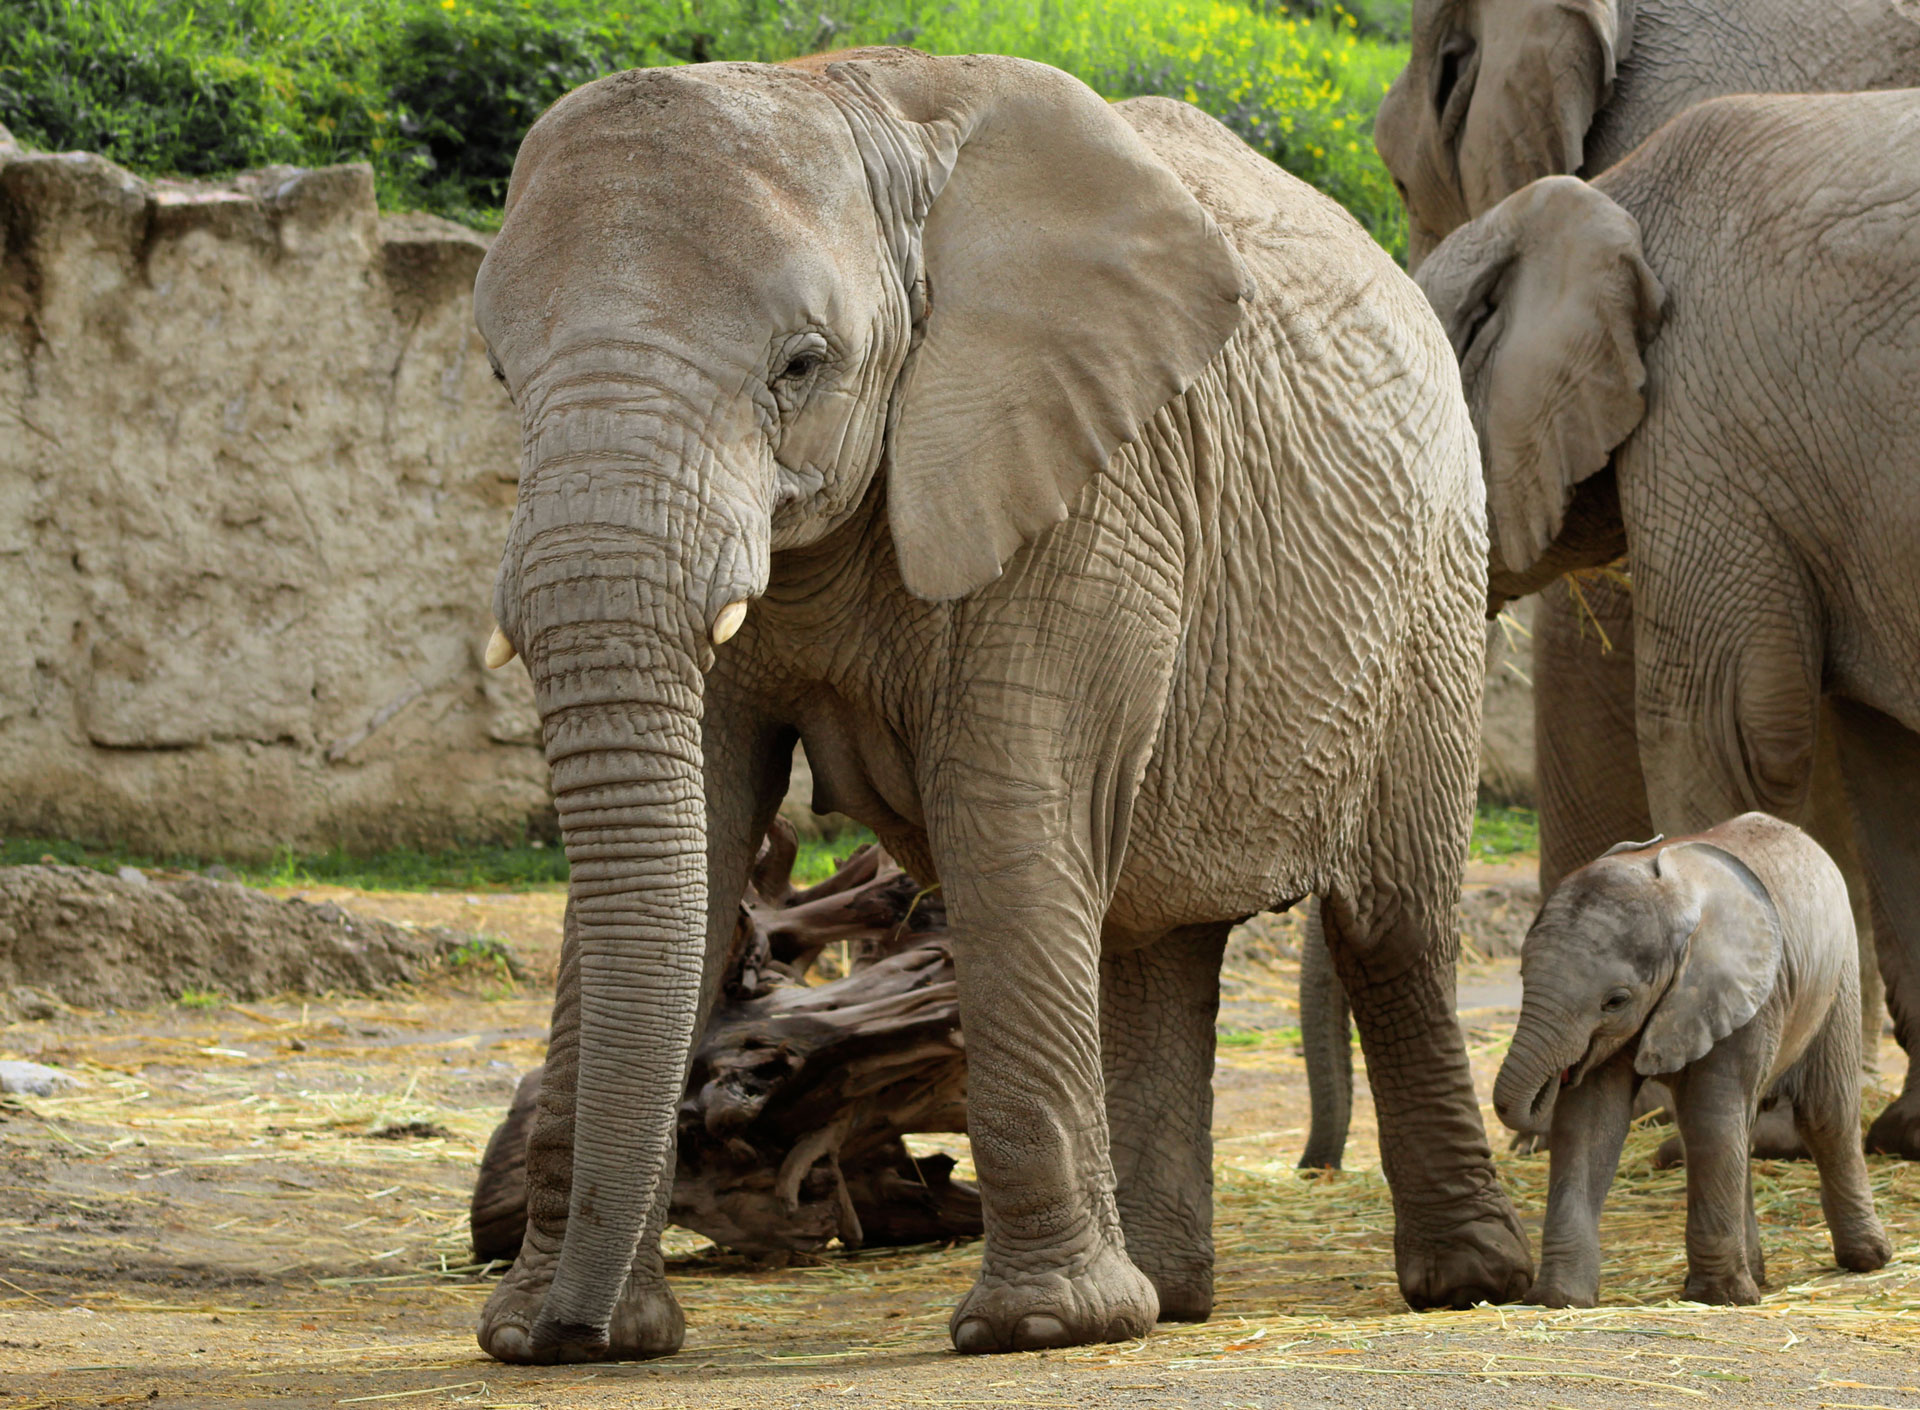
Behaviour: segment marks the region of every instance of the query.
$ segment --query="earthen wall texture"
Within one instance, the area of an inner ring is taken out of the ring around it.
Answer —
[[[29,154],[0,141],[0,832],[115,841],[154,850],[244,856],[292,847],[432,845],[549,830],[551,813],[530,687],[522,667],[484,671],[492,585],[516,489],[520,428],[472,326],[471,287],[487,238],[430,216],[380,217],[366,167],[258,172],[218,186],[143,181],[95,156]]]

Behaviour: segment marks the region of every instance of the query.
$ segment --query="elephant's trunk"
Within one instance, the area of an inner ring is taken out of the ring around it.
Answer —
[[[1550,1014],[1529,1004],[1524,1010],[1494,1087],[1494,1105],[1502,1123],[1518,1133],[1539,1134],[1548,1130],[1561,1081],[1587,1054],[1585,1035],[1568,1036],[1576,1031],[1557,1013]]]
[[[694,1036],[706,946],[708,874],[702,719],[710,594],[747,595],[714,580],[713,519],[700,495],[687,493],[688,466],[628,433],[615,441],[605,413],[589,407],[575,431],[551,428],[545,440],[570,452],[535,464],[510,537],[497,601],[533,678],[557,810],[571,868],[568,902],[577,966],[579,1029],[569,1215],[557,1269],[532,1333],[535,1348],[601,1346],[661,1181],[672,1177],[675,1113]]]

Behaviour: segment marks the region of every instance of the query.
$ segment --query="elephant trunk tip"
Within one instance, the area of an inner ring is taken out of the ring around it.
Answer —
[[[1548,1130],[1559,1090],[1570,1082],[1570,1069],[1554,1070],[1544,1079],[1529,1087],[1520,1086],[1529,1079],[1524,1075],[1504,1070],[1496,1085],[1495,1108],[1503,1124],[1518,1134],[1541,1135]]]

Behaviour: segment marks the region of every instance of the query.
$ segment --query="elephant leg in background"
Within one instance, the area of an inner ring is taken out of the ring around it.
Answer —
[[[1592,620],[1564,581],[1552,584],[1536,598],[1532,652],[1536,786],[1540,833],[1540,889],[1543,900],[1566,874],[1593,860],[1619,841],[1647,839],[1653,832],[1636,730],[1633,600],[1630,590],[1597,576],[1579,585]]]
[[[482,1309],[478,1333],[482,1348],[501,1360],[523,1362],[553,1359],[534,1344],[533,1328],[559,1259],[571,1206],[581,998],[577,930],[569,903],[538,1114],[527,1139],[527,1220],[521,1253]],[[770,735],[758,738],[743,713],[721,712],[725,725],[708,724],[705,733],[718,747],[708,751],[706,768],[710,863],[710,903],[704,991],[695,1037],[712,1003],[753,855],[783,791],[785,766]],[[666,1225],[674,1163],[670,1154],[610,1325],[605,1359],[645,1359],[674,1353],[684,1341],[684,1316],[667,1283],[658,1240]]]
[[[1920,736],[1881,712],[1849,700],[1831,699],[1828,717],[1834,725],[1842,768],[1858,825],[1857,838],[1875,886],[1875,918],[1885,922],[1877,935],[1878,958],[1897,1039],[1910,1058],[1906,1083],[1899,1097],[1873,1121],[1865,1141],[1869,1150],[1920,1159],[1920,1063],[1912,1060],[1920,1034],[1920,834],[1913,825],[1914,799],[1920,796]]]
[[[1308,1141],[1299,1169],[1340,1169],[1349,1132],[1353,1095],[1350,1008],[1328,948],[1318,896],[1308,900],[1301,951],[1299,1012],[1311,1107]]]
[[[1212,924],[1179,931],[1150,945],[1101,960],[1101,1042],[1118,1209],[1128,1257],[1154,1283],[1161,1321],[1205,1321],[1213,1303],[1211,1087],[1221,959],[1232,925]]]
[[[1839,745],[1831,700],[1823,700],[1807,813],[1802,826],[1830,854],[1845,879],[1853,911],[1859,956],[1862,1062],[1865,1070],[1877,1071],[1877,1054],[1886,1016],[1886,993],[1877,957],[1875,888],[1862,858],[1839,756]]]
[[[1527,1300],[1550,1307],[1591,1306],[1597,1304],[1601,1262],[1599,1222],[1631,1120],[1637,1081],[1630,1053],[1622,1053],[1557,1094],[1551,1128],[1549,1188],[1538,1275]]]
[[[1321,911],[1326,937],[1357,1023],[1379,1126],[1382,1164],[1394,1200],[1396,1265],[1401,1293],[1414,1308],[1516,1300],[1532,1282],[1528,1242],[1495,1172],[1455,1008],[1454,969],[1458,940],[1453,920],[1470,833],[1475,761],[1470,746],[1435,689],[1415,698],[1434,718],[1410,712],[1396,723],[1381,760],[1359,850],[1325,895]],[[1435,665],[1429,679],[1444,683],[1452,673]],[[1405,669],[1422,669],[1417,653]]]

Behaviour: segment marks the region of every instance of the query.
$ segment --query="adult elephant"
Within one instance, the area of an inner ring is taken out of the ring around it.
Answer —
[[[1375,125],[1375,143],[1401,191],[1409,215],[1409,266],[1415,269],[1442,237],[1534,180],[1554,174],[1598,175],[1621,159],[1672,117],[1711,97],[1743,93],[1860,91],[1920,85],[1920,3],[1910,0],[1659,0],[1414,0],[1410,60],[1383,100]]]
[[[683,1337],[658,1250],[676,1102],[756,843],[779,803],[797,735],[815,771],[815,804],[865,821],[914,874],[944,888],[968,1049],[970,1133],[986,1211],[984,1269],[951,1320],[956,1348],[987,1352],[1140,1336],[1159,1318],[1204,1318],[1211,1307],[1210,1084],[1219,956],[1235,920],[1318,893],[1376,1078],[1401,1288],[1416,1306],[1514,1297],[1531,1281],[1525,1239],[1496,1180],[1452,1008],[1452,907],[1470,823],[1484,586],[1484,497],[1450,348],[1420,294],[1344,213],[1186,105],[1143,99],[1114,108],[1061,72],[1015,60],[872,50],[777,67],[729,63],[626,73],[561,100],[527,136],[476,292],[477,321],[524,422],[527,456],[496,595],[496,663],[519,651],[533,677],[573,879],[546,1083],[528,1154],[529,1228],[519,1259],[482,1313],[481,1345],[516,1362],[663,1355]]]
[[[1920,85],[1920,0],[1843,0],[1812,7],[1799,0],[1414,0],[1410,59],[1376,116],[1375,142],[1399,189],[1409,218],[1409,268],[1415,271],[1441,238],[1533,180],[1562,173],[1599,174],[1688,107],[1712,97],[1747,92],[1855,91]],[[1541,892],[1618,841],[1650,835],[1632,703],[1634,668],[1631,597],[1622,587],[1592,581],[1583,586],[1584,609],[1561,589],[1541,594],[1535,610],[1533,663]],[[1338,1164],[1350,1100],[1347,1024],[1327,961],[1309,947],[1302,982],[1302,1026],[1314,1106],[1305,1165]],[[1801,821],[1837,859],[1849,881],[1862,945],[1863,1030],[1869,1055],[1877,1049],[1884,1006],[1869,894],[1829,757]],[[1780,1150],[1798,1139],[1782,1121]]]
[[[1796,819],[1807,811],[1824,730],[1829,730],[1881,907],[1880,961],[1903,1047],[1920,1034],[1920,853],[1907,820],[1920,760],[1920,599],[1909,588],[1920,530],[1920,90],[1880,94],[1723,98],[1691,109],[1591,184],[1563,176],[1533,183],[1446,239],[1418,274],[1455,343],[1485,452],[1493,542],[1491,592],[1496,600],[1537,590],[1568,569],[1610,560],[1625,542],[1634,566],[1637,734],[1654,826],[1679,834],[1753,808]],[[1875,1149],[1920,1154],[1920,1091],[1913,1081],[1868,1133]]]

